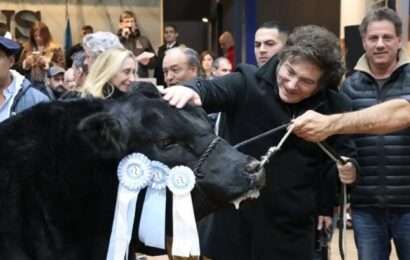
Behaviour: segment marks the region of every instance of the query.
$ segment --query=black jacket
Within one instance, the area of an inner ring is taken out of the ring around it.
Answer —
[[[314,217],[318,214],[325,214],[318,209],[330,208],[334,205],[337,177],[335,164],[326,157],[316,144],[310,143],[291,135],[279,152],[272,157],[266,169],[267,179],[266,187],[262,190],[260,198],[247,206],[243,210],[220,213],[212,217],[212,221],[204,224],[205,228],[200,227],[202,234],[207,234],[202,238],[204,253],[216,260],[238,259],[293,259],[309,259],[313,252]],[[297,104],[286,104],[279,98],[275,74],[279,61],[274,58],[258,70],[254,65],[239,65],[235,73],[209,81],[199,80],[189,83],[190,87],[199,92],[205,109],[209,112],[226,111],[226,129],[229,134],[227,138],[230,143],[235,144],[285,123],[309,109],[314,109],[319,112],[327,114],[350,110],[349,101],[338,92],[323,89],[313,96]],[[281,131],[266,138],[243,147],[242,151],[259,159],[272,145],[276,145],[286,131]],[[346,136],[338,136],[328,141],[334,148],[343,154],[348,155],[354,150]]]
[[[154,76],[157,80],[157,85],[160,85],[165,86],[165,82],[164,77],[162,65],[163,65],[163,61],[165,54],[165,53],[169,48],[168,49],[165,43],[158,48],[157,59],[157,63],[154,72]],[[177,41],[171,48],[177,47],[180,45]]]
[[[358,152],[357,160],[361,166],[361,176],[358,182],[352,190],[352,207],[410,207],[410,136],[410,129],[400,131],[384,135],[356,135],[354,139]],[[381,88],[371,74],[364,56],[359,61],[354,73],[344,82],[342,90],[352,101],[353,109],[357,110],[374,105],[393,98],[408,95],[410,95],[410,59],[401,54],[398,67],[387,80]]]

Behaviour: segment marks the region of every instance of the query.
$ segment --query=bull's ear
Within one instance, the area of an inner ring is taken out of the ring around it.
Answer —
[[[125,149],[126,144],[125,140],[126,140],[124,131],[122,129],[120,122],[110,114],[103,112],[101,112],[90,116],[80,121],[78,125],[78,129],[80,133],[80,137],[92,148],[94,152],[101,155],[101,156],[110,158],[119,156]]]

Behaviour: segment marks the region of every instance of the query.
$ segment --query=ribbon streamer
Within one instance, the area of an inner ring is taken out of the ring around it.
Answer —
[[[171,173],[168,179],[168,188],[173,192],[173,232],[172,255],[184,257],[195,256],[200,256],[200,251],[199,240],[193,207],[190,193],[195,184],[195,176],[190,168],[183,166],[177,166],[171,169]]]
[[[106,260],[121,260],[125,258],[128,259],[129,244],[131,239],[135,214],[136,202],[138,198],[139,192],[142,188],[146,187],[152,178],[150,166],[150,160],[142,154],[138,154],[134,153],[127,156],[120,161],[117,174],[118,174],[119,184],[115,211],[110,240]]]
[[[152,161],[151,166],[153,178],[151,183],[147,190],[142,210],[138,236],[141,242],[148,246],[165,249],[165,228],[166,216],[165,212],[166,206],[166,181],[171,170],[165,165],[159,162]]]

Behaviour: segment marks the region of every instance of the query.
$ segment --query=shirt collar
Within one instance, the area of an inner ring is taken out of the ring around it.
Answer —
[[[171,48],[175,46],[176,42],[175,40],[175,42],[168,44],[166,44],[166,48]]]
[[[5,88],[5,90],[3,92],[5,96],[10,96],[16,92],[16,81],[15,77],[13,77],[11,82],[9,86]]]

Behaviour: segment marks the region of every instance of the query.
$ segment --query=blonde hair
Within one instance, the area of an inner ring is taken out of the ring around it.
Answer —
[[[126,49],[120,48],[114,48],[108,50],[97,57],[97,58],[90,68],[89,72],[81,89],[80,88],[81,96],[84,97],[90,95],[94,97],[107,98],[110,96],[103,92],[104,87],[121,69],[124,63],[127,58],[131,58],[135,60],[135,57],[132,52]]]

